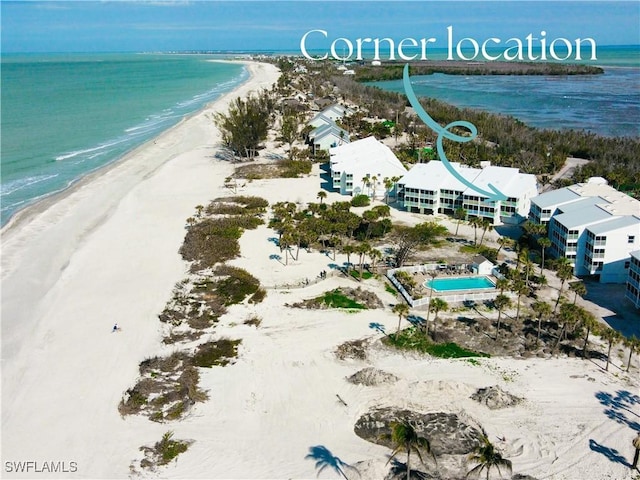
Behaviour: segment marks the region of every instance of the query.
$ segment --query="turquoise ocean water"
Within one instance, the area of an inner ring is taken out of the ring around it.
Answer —
[[[66,188],[79,178],[115,160],[234,87],[248,76],[242,65],[208,62],[212,57],[201,55],[75,54],[71,55],[3,55],[1,69],[1,224],[5,223],[18,210],[40,198]],[[605,74],[585,77],[453,76],[439,74],[412,78],[416,94],[431,96],[462,107],[471,107],[512,115],[533,126],[558,129],[577,128],[608,136],[640,136],[640,47],[600,47],[596,64],[605,67]],[[401,82],[379,82],[381,88],[402,91]]]
[[[184,116],[194,112],[236,86],[249,76],[241,64],[209,62],[210,56],[126,54],[35,55],[3,55],[1,69],[1,221],[3,225],[18,210],[40,198],[64,189],[86,174],[108,164],[180,121]]]

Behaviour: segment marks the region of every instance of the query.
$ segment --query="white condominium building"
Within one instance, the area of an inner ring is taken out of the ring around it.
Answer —
[[[380,142],[374,137],[369,137],[329,149],[330,157],[330,165],[333,188],[339,190],[342,195],[354,195],[363,194],[373,197],[382,198],[385,194],[384,178],[402,177],[407,171],[389,147]]]
[[[532,200],[530,219],[533,223],[548,224],[548,235],[551,242],[550,253],[556,257],[566,257],[574,266],[574,274],[579,276],[598,275],[601,283],[625,283],[630,265],[630,252],[640,248],[640,202],[608,185],[605,179],[595,177],[586,182],[545,193]]]
[[[630,253],[630,263],[626,285],[626,297],[634,304],[636,308],[640,308],[640,250]]]
[[[451,164],[457,173],[477,188],[487,191],[490,184],[508,197],[505,201],[487,202],[488,197],[454,177],[439,160],[414,165],[411,169],[398,183],[398,199],[408,211],[427,214],[441,213],[451,215],[459,208],[464,208],[468,217],[487,218],[493,225],[502,224],[517,224],[525,220],[529,211],[531,199],[537,195],[537,184],[535,175],[521,173],[517,168],[503,167],[487,165],[482,168],[471,168],[452,161]]]

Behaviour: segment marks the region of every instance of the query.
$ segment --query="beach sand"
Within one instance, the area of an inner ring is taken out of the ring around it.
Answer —
[[[270,238],[277,235],[265,226],[246,232],[240,240],[241,256],[228,263],[250,270],[269,290],[264,303],[233,305],[220,321],[212,337],[242,338],[237,361],[232,365],[201,370],[201,387],[209,392],[209,400],[195,405],[183,421],[166,424],[152,423],[145,417],[120,417],[117,406],[125,390],[135,383],[141,359],[174,351],[174,347],[161,345],[162,326],[157,317],[171,296],[173,286],[185,277],[188,267],[177,253],[184,236],[185,219],[194,214],[195,206],[232,193],[222,185],[234,167],[213,158],[219,136],[209,117],[212,111],[225,111],[230,99],[274,82],[278,72],[270,65],[250,64],[253,76],[247,83],[101,174],[2,230],[2,464],[5,478],[128,478],[130,465],[141,460],[140,446],[154,444],[166,431],[195,443],[174,462],[148,477],[221,479],[316,478],[315,460],[305,459],[310,447],[322,445],[346,463],[359,467],[361,479],[383,479],[390,450],[359,439],[352,430],[357,419],[371,408],[386,406],[456,413],[479,422],[513,464],[514,473],[526,473],[541,479],[630,479],[631,442],[640,426],[640,392],[636,369],[629,375],[620,370],[620,358],[606,373],[600,360],[490,358],[477,361],[445,360],[388,351],[379,344],[381,335],[369,325],[378,322],[389,332],[396,329],[397,318],[388,308],[357,313],[293,309],[286,306],[339,286],[356,286],[355,282],[336,274],[315,284],[318,273],[346,262],[346,256],[301,251],[299,259],[286,265],[272,256],[281,254]],[[260,180],[245,184],[237,194],[262,196],[270,201],[315,202],[320,183],[316,165],[312,175],[301,179]],[[469,398],[476,388],[494,385],[525,399],[521,405],[493,411]],[[7,474],[6,462],[29,461],[76,462],[76,473],[44,474]],[[350,384],[344,378],[369,365],[399,376],[395,384],[370,387]],[[370,337],[374,343],[367,360],[337,360],[333,351],[344,341]],[[398,301],[379,281],[368,283],[388,307]],[[393,213],[409,223],[424,221],[424,216]],[[263,320],[258,328],[242,323],[255,315]],[[318,478],[338,478],[339,474],[327,467]],[[326,202],[344,198],[331,192]],[[116,321],[123,331],[110,333]],[[312,285],[299,288],[308,279]]]

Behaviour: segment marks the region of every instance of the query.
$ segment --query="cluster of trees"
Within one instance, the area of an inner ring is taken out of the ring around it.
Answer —
[[[246,158],[255,158],[261,144],[266,138],[272,122],[272,114],[275,104],[272,92],[262,91],[256,96],[250,96],[246,99],[236,98],[231,104],[227,113],[218,112],[214,116],[214,122],[221,132],[223,144],[232,151],[235,156]]]
[[[500,61],[470,63],[465,61],[432,61],[427,64],[423,63],[411,63],[411,71],[413,75],[429,75],[435,73],[443,73],[453,75],[570,75],[601,74],[605,71],[599,67],[576,64],[528,62],[498,62]],[[357,68],[355,79],[360,82],[384,81],[402,79],[404,63],[387,63],[382,67],[361,66]]]
[[[382,252],[370,245],[370,241],[383,238],[393,244],[396,255],[396,264],[400,266],[418,249],[426,247],[433,243],[447,232],[446,228],[434,222],[426,222],[413,227],[393,225],[390,219],[390,208],[386,205],[379,205],[363,212],[361,216],[351,211],[351,202],[335,202],[329,205],[322,202],[327,193],[322,191],[318,193],[319,203],[311,203],[303,208],[292,202],[279,202],[272,206],[272,216],[269,225],[278,232],[280,249],[284,254],[286,265],[290,256],[296,261],[299,257],[300,249],[309,249],[315,245],[332,253],[334,261],[337,250],[347,255],[347,263],[351,265],[351,255],[358,255],[359,277],[361,279],[366,257],[369,256],[372,270],[382,257]]]

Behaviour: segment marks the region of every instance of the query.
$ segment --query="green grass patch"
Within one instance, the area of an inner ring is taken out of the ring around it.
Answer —
[[[387,283],[385,283],[385,290],[389,293],[393,295],[395,295],[398,293],[396,289],[392,286]]]
[[[366,280],[371,278],[375,275],[367,271],[363,271],[362,274],[362,279]],[[358,279],[360,278],[360,274],[358,270],[353,270],[349,273],[353,278]]]
[[[346,296],[338,289],[332,291],[326,292],[322,297],[318,297],[318,299],[325,303],[327,306],[335,308],[358,309],[366,309],[365,306]]]
[[[488,354],[480,353],[465,349],[452,342],[439,344],[433,342],[421,331],[415,327],[411,327],[401,331],[399,335],[392,334],[384,338],[383,342],[401,349],[422,352],[440,358],[454,358],[477,357],[488,357]]]

